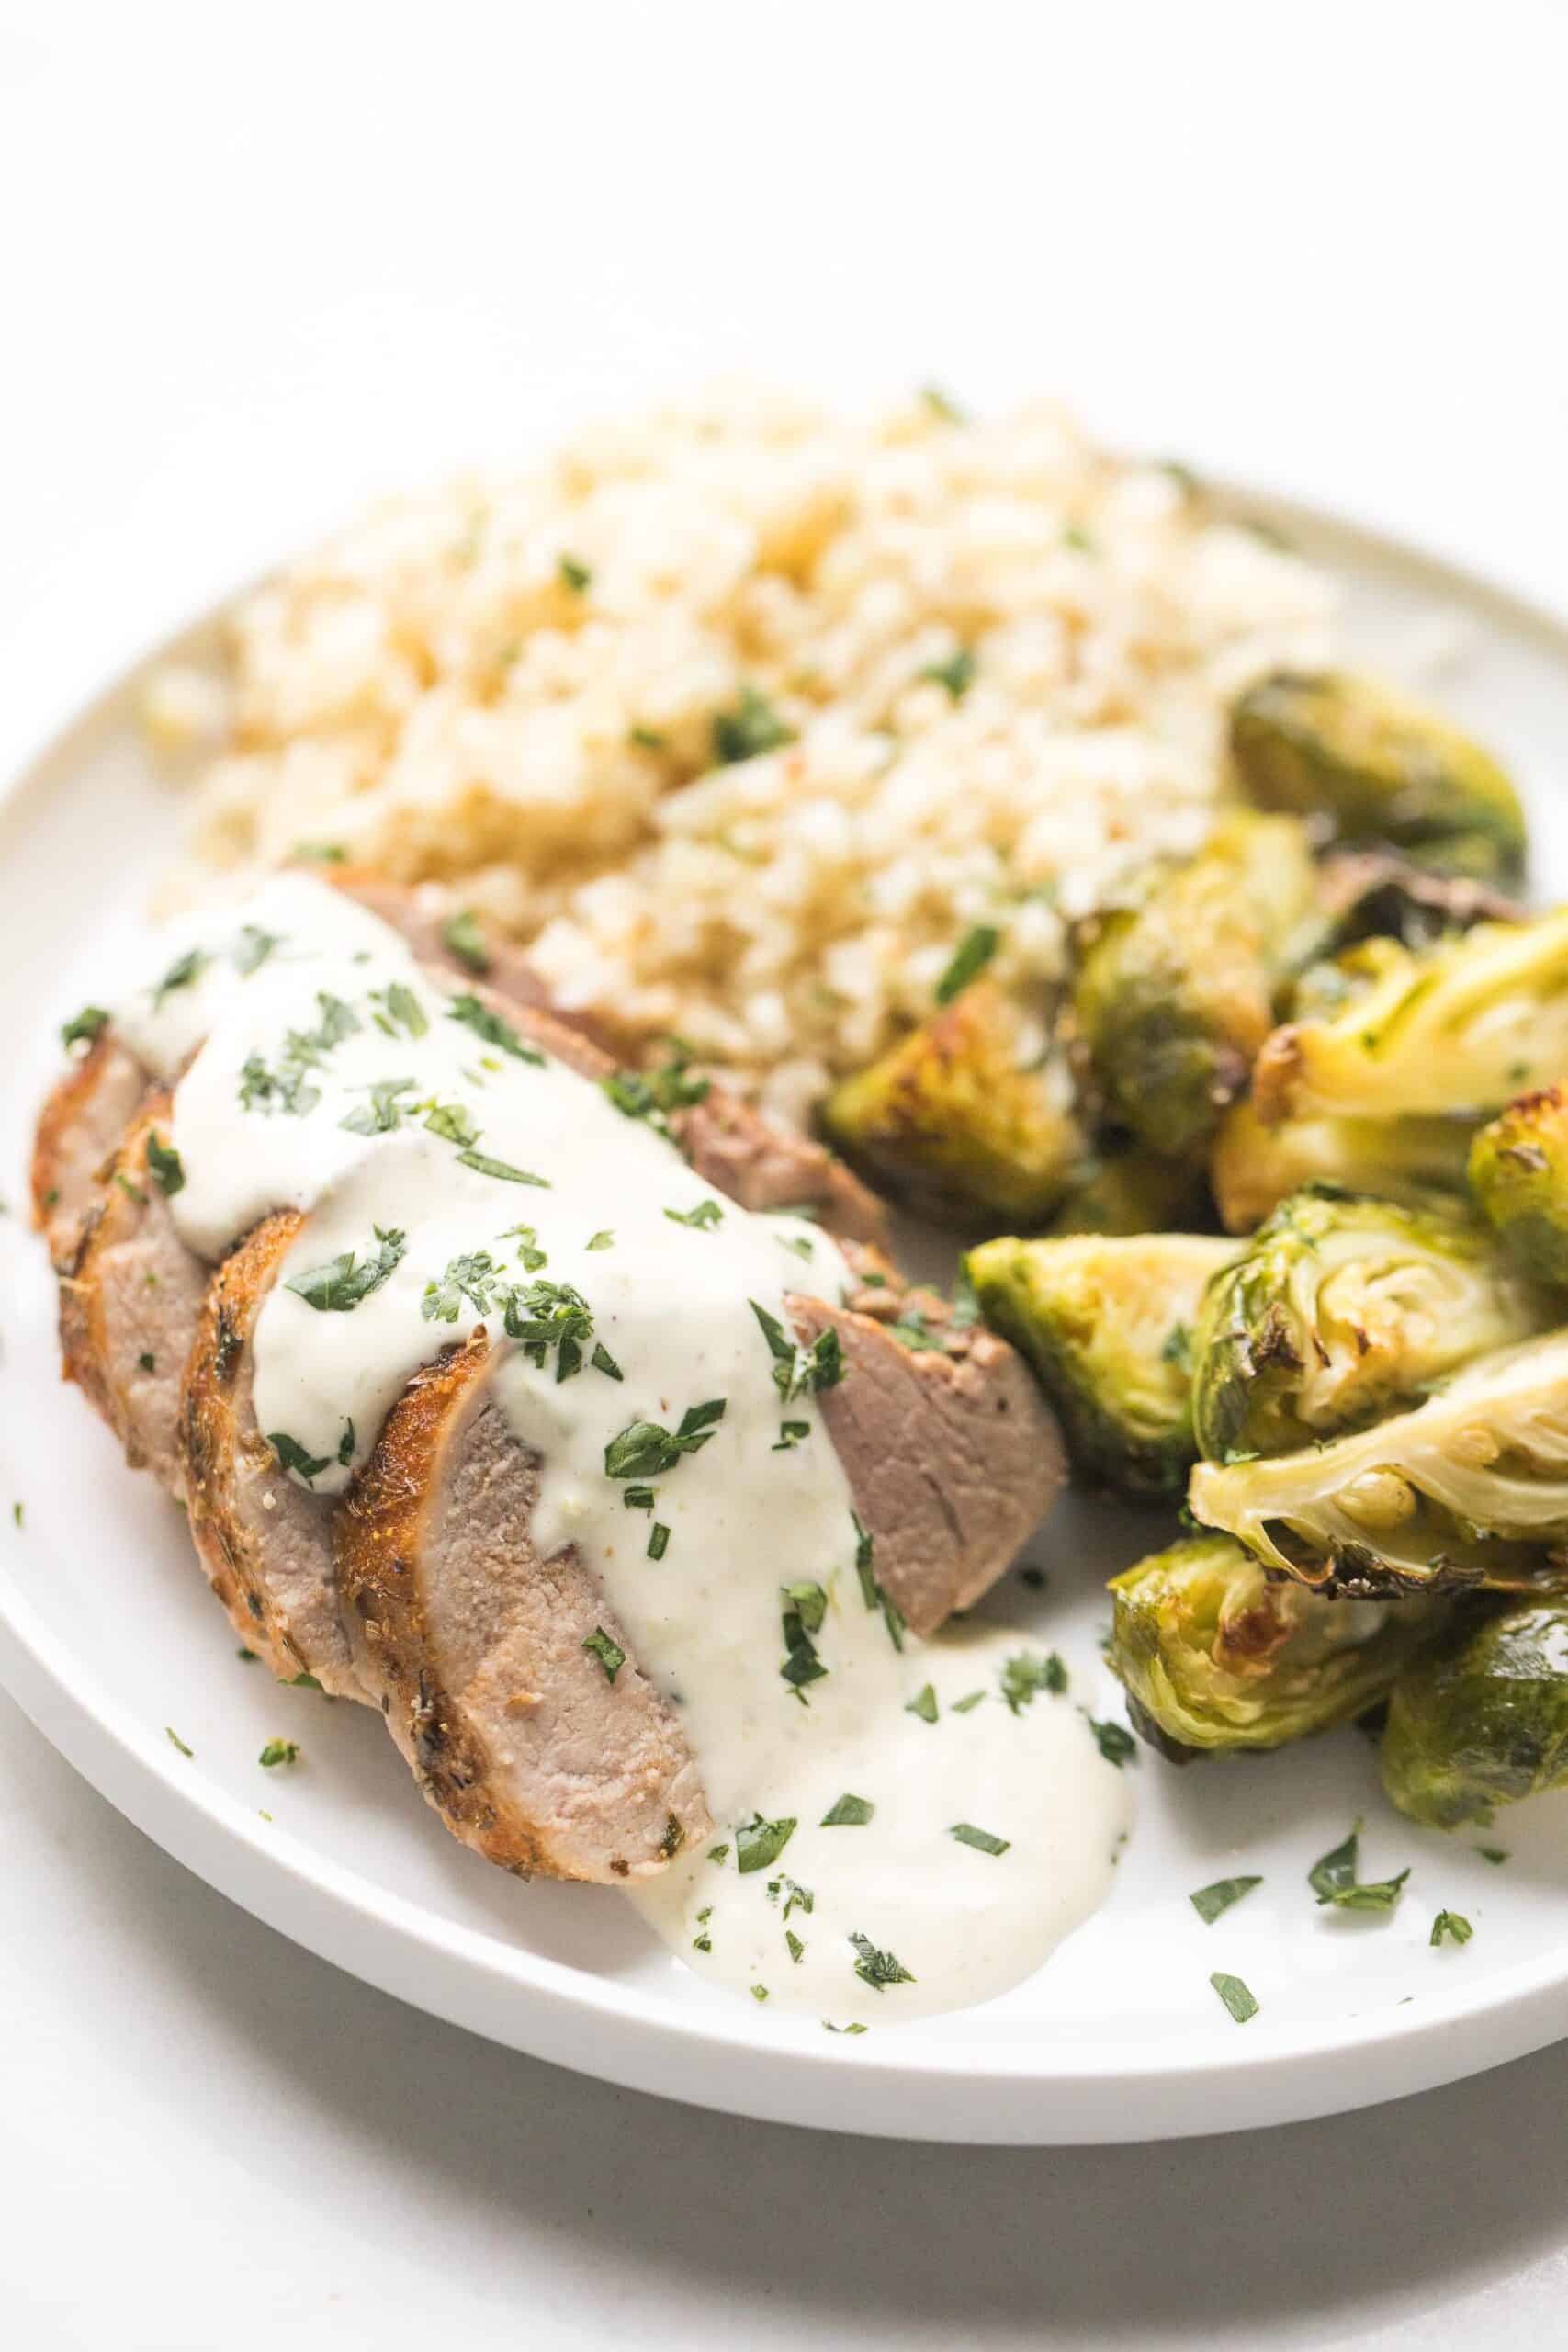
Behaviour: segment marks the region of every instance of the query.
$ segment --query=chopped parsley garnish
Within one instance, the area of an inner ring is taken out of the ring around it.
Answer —
[[[712,742],[716,763],[731,765],[784,747],[795,740],[795,732],[756,689],[748,684],[741,687],[736,707],[716,714],[712,723]]]
[[[990,1856],[1000,1856],[1010,1849],[1011,1840],[998,1838],[990,1833],[969,1823],[961,1823],[951,1826],[949,1833],[956,1841]]]
[[[818,1392],[837,1385],[844,1376],[845,1368],[838,1330],[829,1325],[807,1350],[791,1341],[777,1317],[753,1299],[749,1301],[773,1359],[773,1377],[783,1401],[786,1404],[801,1394]]]
[[[1000,933],[993,925],[976,924],[965,934],[936,984],[935,1000],[940,1004],[946,1004],[957,996],[992,960],[1000,944]]]
[[[710,1197],[687,1213],[666,1207],[663,1212],[664,1216],[671,1221],[698,1230],[708,1231],[716,1227],[722,1219],[723,1212],[718,1203]]]
[[[475,1125],[470,1112],[462,1104],[443,1102],[436,1098],[418,1106],[424,1115],[423,1122],[426,1130],[442,1139],[470,1148],[478,1141],[480,1131]]]
[[[999,1681],[1000,1691],[1010,1712],[1017,1716],[1043,1691],[1057,1697],[1065,1693],[1068,1685],[1067,1668],[1056,1652],[1043,1655],[1023,1650],[1005,1660]]]
[[[1214,1882],[1190,1894],[1189,1901],[1204,1924],[1211,1924],[1263,1882],[1260,1875],[1242,1875]]]
[[[360,1259],[351,1248],[323,1264],[287,1282],[285,1287],[318,1311],[348,1312],[384,1283],[400,1262],[406,1251],[406,1237],[400,1229],[372,1227],[378,1249]]]
[[[1485,1860],[1495,1866],[1500,1866],[1509,1859],[1509,1850],[1492,1847],[1480,1847],[1473,1849]]]
[[[715,1845],[708,1849],[705,1859],[720,1865],[727,1860],[730,1849],[728,1842]]]
[[[775,1235],[781,1246],[809,1263],[814,1255],[814,1242],[806,1236],[794,1237]]]
[[[273,1449],[282,1468],[296,1475],[309,1487],[312,1486],[314,1477],[330,1466],[329,1457],[312,1457],[288,1432],[267,1432],[266,1442]]]
[[[827,1592],[818,1582],[800,1582],[781,1588],[783,1635],[787,1654],[779,1674],[801,1696],[806,1686],[825,1677],[829,1670],[822,1664],[811,1636],[820,1630],[827,1610]]]
[[[148,1205],[149,1196],[145,1190],[136,1182],[122,1170],[115,1170],[113,1177],[114,1184],[129,1198],[140,1206]]]
[[[1434,1919],[1429,1938],[1429,1945],[1434,1948],[1439,1947],[1446,1939],[1461,1947],[1472,1939],[1473,1932],[1472,1925],[1465,1917],[1445,1908],[1438,1912]]]
[[[1063,531],[1063,544],[1075,551],[1086,554],[1095,553],[1095,544],[1089,534],[1078,525],[1068,525]]]
[[[536,1272],[548,1262],[547,1253],[538,1247],[536,1228],[525,1224],[520,1224],[504,1231],[498,1238],[517,1238],[519,1242],[519,1260],[526,1272]]]
[[[651,1511],[656,1497],[656,1489],[649,1486],[642,1485],[627,1486],[623,1492],[623,1503],[626,1507]]]
[[[378,1008],[374,1015],[377,1024],[389,1034],[395,1035],[400,1031],[412,1038],[419,1038],[427,1034],[430,1025],[428,1016],[414,991],[402,982],[392,982],[383,990],[372,990],[369,995],[372,1005]]]
[[[502,1160],[471,1148],[459,1151],[458,1163],[478,1172],[494,1179],[546,1189],[551,1189],[550,1180],[538,1174],[522,1170]]]
[[[1179,1321],[1171,1327],[1163,1342],[1160,1351],[1161,1361],[1181,1371],[1191,1370],[1191,1330],[1187,1325]]]
[[[656,730],[641,725],[634,725],[628,731],[627,741],[634,747],[651,752],[661,752],[668,747],[667,738]]]
[[[782,1916],[786,1922],[796,1907],[808,1916],[814,1909],[814,1892],[801,1886],[789,1876],[783,1875],[767,1883],[766,1892],[769,1899],[777,1905],[784,1890],[789,1890],[784,1898]]]
[[[951,1704],[950,1712],[956,1713],[965,1713],[971,1711],[984,1700],[986,1694],[983,1690],[976,1690]]]
[[[183,1189],[186,1180],[179,1151],[165,1142],[155,1129],[148,1134],[146,1155],[148,1167],[161,1192],[168,1198]]]
[[[608,1681],[613,1684],[618,1672],[626,1661],[626,1653],[601,1627],[596,1626],[592,1634],[582,1642],[581,1649],[597,1657]]]
[[[440,935],[443,946],[472,973],[482,976],[490,970],[491,959],[479,920],[472,910],[465,909],[454,912],[442,923]]]
[[[775,1452],[791,1450],[809,1435],[811,1427],[810,1422],[796,1420],[786,1420],[779,1424],[779,1440],[769,1449]]]
[[[395,1131],[401,1124],[402,1107],[396,1098],[413,1090],[416,1080],[411,1077],[374,1082],[369,1087],[369,1102],[354,1109],[340,1121],[340,1126],[345,1131],[367,1136]]]
[[[913,1973],[906,1969],[892,1952],[876,1948],[863,1933],[852,1933],[849,1939],[858,1955],[854,1971],[855,1975],[879,1992],[893,1984],[917,1982]]]
[[[467,992],[455,996],[446,1008],[446,1018],[467,1026],[486,1043],[531,1066],[543,1067],[547,1058],[541,1051],[525,1042],[511,1023],[484,1005],[477,996]]]
[[[1232,2018],[1237,2024],[1245,2024],[1258,2013],[1260,2006],[1246,1984],[1238,1977],[1223,1973],[1213,1973],[1209,1978],[1212,1985]]]
[[[175,1731],[171,1725],[164,1725],[165,1736],[174,1747],[183,1756],[188,1758],[192,1757],[194,1752]]]
[[[693,1939],[693,1949],[706,1953],[711,1953],[713,1948],[711,1937],[705,1933]]]
[[[978,669],[974,653],[968,648],[959,647],[945,662],[927,663],[918,673],[920,680],[935,683],[944,687],[954,704],[961,701],[972,684]]]
[[[615,1232],[610,1229],[602,1229],[591,1237],[585,1245],[585,1250],[590,1252],[597,1252],[605,1250],[613,1247],[615,1242]]]
[[[825,2030],[831,2033],[852,2036],[863,2034],[870,2030],[862,2022],[852,2022],[840,2027],[825,2018],[821,2021]]]
[[[256,1662],[257,1654],[245,1646],[240,1646],[236,1652],[237,1658],[243,1662]]]
[[[320,1089],[310,1082],[309,1071],[320,1067],[326,1054],[362,1026],[350,1005],[329,993],[318,991],[317,1001],[321,1016],[317,1028],[308,1031],[288,1030],[276,1068],[270,1067],[259,1053],[252,1053],[242,1067],[240,1094],[242,1108],[259,1111],[265,1114],[307,1115],[321,1100]]]
[[[694,1453],[709,1441],[725,1414],[727,1399],[716,1399],[688,1408],[675,1432],[646,1420],[635,1420],[610,1441],[604,1450],[605,1474],[612,1478],[649,1478],[672,1470],[684,1454]]]
[[[936,384],[928,384],[919,388],[919,397],[929,410],[942,422],[953,424],[962,424],[969,422],[965,413]]]
[[[888,1336],[911,1351],[930,1351],[932,1344],[932,1329],[925,1314],[917,1306],[900,1315],[897,1320],[886,1326]]]
[[[1359,1823],[1338,1847],[1325,1855],[1309,1870],[1308,1880],[1320,1905],[1332,1905],[1343,1909],[1387,1912],[1394,1909],[1410,1872],[1409,1867],[1386,1882],[1362,1883],[1358,1881]]]
[[[901,1654],[906,1623],[897,1606],[881,1585],[874,1571],[874,1539],[859,1520],[858,1515],[852,1510],[852,1520],[856,1538],[855,1566],[864,1605],[868,1611],[880,1611],[894,1649]]]
[[[1086,1714],[1086,1719],[1102,1758],[1120,1770],[1136,1758],[1136,1742],[1133,1736],[1124,1726],[1111,1721],[1100,1721]]]
[[[541,1279],[511,1290],[505,1296],[505,1330],[536,1366],[543,1369],[548,1351],[555,1350],[557,1383],[564,1382],[581,1369],[585,1343],[593,1337],[592,1315],[586,1302],[573,1287]],[[612,1376],[621,1377],[617,1367]]]
[[[661,1133],[669,1134],[669,1114],[703,1102],[710,1091],[710,1081],[705,1077],[693,1077],[688,1070],[689,1054],[678,1047],[663,1066],[646,1074],[629,1069],[616,1070],[602,1081],[607,1097],[624,1115],[648,1122]]]
[[[338,843],[300,842],[295,844],[290,854],[294,859],[302,862],[336,865],[345,863],[347,856],[345,846]]]
[[[575,594],[583,594],[591,585],[593,574],[591,568],[570,555],[564,553],[558,559],[558,574],[563,584]]]
[[[106,1009],[94,1004],[87,1004],[62,1027],[61,1035],[63,1046],[68,1048],[79,1043],[92,1044],[108,1023],[110,1016]]]
[[[797,1825],[795,1816],[768,1821],[759,1814],[754,1814],[750,1822],[737,1826],[736,1836],[738,1869],[742,1875],[769,1868],[785,1848]],[[709,1858],[717,1858],[718,1849],[713,1849]]]
[[[151,1351],[143,1351],[138,1358],[139,1368],[145,1374],[152,1374],[156,1371],[156,1358]]]
[[[421,1301],[422,1317],[428,1321],[457,1322],[464,1299],[481,1316],[490,1312],[495,1295],[497,1271],[491,1254],[483,1250],[455,1255],[438,1279],[427,1281]]]
[[[241,977],[249,977],[258,969],[282,943],[281,935],[271,933],[252,922],[243,926],[231,952],[235,967]]]
[[[659,1851],[663,1859],[671,1860],[684,1846],[686,1833],[684,1826],[676,1815],[669,1815],[667,1818],[664,1833],[660,1840]]]
[[[299,1743],[280,1738],[275,1738],[268,1741],[260,1753],[259,1761],[264,1768],[271,1769],[292,1764],[297,1761],[300,1752]]]
[[[933,1684],[928,1681],[912,1701],[906,1703],[904,1711],[912,1713],[928,1724],[935,1724],[938,1720],[939,1709]]]
[[[866,1826],[873,1819],[875,1809],[874,1803],[857,1795],[845,1792],[822,1818],[819,1826]]]
[[[769,1995],[767,1986],[756,1982],[750,1988],[752,1996],[759,2003],[767,2001]]]
[[[171,993],[194,984],[210,959],[206,950],[194,946],[179,957],[170,966],[152,991],[153,1010],[160,1010],[165,998]]]
[[[803,1941],[791,1930],[785,1929],[785,1940],[793,1962],[798,1965],[803,1958],[806,1947]]]
[[[622,1369],[602,1342],[596,1341],[590,1360],[592,1367],[605,1375],[618,1382],[624,1381],[624,1374]]]
[[[671,1530],[668,1524],[655,1521],[651,1526],[645,1556],[656,1561],[661,1560],[667,1551],[671,1536]]]
[[[321,1691],[323,1687],[319,1679],[309,1671],[302,1671],[290,1679],[290,1687],[300,1688]]]
[[[1045,1589],[1048,1582],[1046,1572],[1034,1565],[1025,1565],[1018,1570],[1020,1581],[1029,1589],[1037,1591]]]

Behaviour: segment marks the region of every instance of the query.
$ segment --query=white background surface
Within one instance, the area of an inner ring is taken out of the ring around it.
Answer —
[[[383,484],[525,447],[572,416],[701,375],[742,368],[853,398],[936,377],[976,405],[1060,388],[1105,435],[1317,498],[1461,556],[1568,607],[1562,140],[1568,12],[1548,5],[966,6],[846,0],[646,6],[28,6],[0,0],[0,751],[8,764],[127,652]],[[277,1940],[167,1862],[85,1790],[0,1701],[1,2312],[7,2342],[152,2352],[354,2344],[436,2325],[461,2346],[750,2343],[1560,2346],[1568,2050],[1363,2118],[1168,2149],[1023,2154],[892,2148],[711,2119],[571,2079],[408,2013]]]

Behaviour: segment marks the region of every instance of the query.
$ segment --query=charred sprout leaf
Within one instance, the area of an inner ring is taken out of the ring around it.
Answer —
[[[445,948],[471,972],[481,977],[490,971],[491,959],[479,921],[472,910],[463,909],[449,915],[441,926],[441,940]]]
[[[1236,815],[1223,824],[1199,856],[1153,879],[1141,906],[1100,917],[1081,956],[1073,995],[1073,1014],[1078,1036],[1113,1112],[1150,1149],[1178,1158],[1200,1153],[1211,1140],[1225,1105],[1244,1091],[1254,1057],[1273,1026],[1275,995],[1288,967],[1292,939],[1314,907],[1315,882],[1302,828],[1294,820]]]
[[[273,1432],[267,1434],[266,1442],[273,1449],[281,1466],[285,1471],[298,1476],[307,1487],[312,1486],[314,1477],[331,1465],[329,1457],[313,1457],[288,1432]]]
[[[1463,1916],[1444,1908],[1437,1912],[1428,1939],[1431,1948],[1438,1948],[1446,1939],[1461,1947],[1472,1939],[1473,1929],[1470,1920]]]
[[[68,1049],[78,1043],[93,1044],[108,1023],[110,1016],[107,1010],[95,1004],[87,1004],[62,1025],[61,1033],[62,1044]]]
[[[854,1972],[856,1976],[878,1991],[893,1984],[916,1982],[914,1975],[903,1966],[891,1951],[877,1949],[863,1933],[852,1933],[850,1940],[858,1955]]]
[[[1210,1982],[1234,2020],[1243,2025],[1259,2013],[1259,2005],[1243,1980],[1232,1974],[1217,1972],[1211,1974]]]
[[[732,708],[716,714],[711,727],[715,759],[718,764],[734,764],[784,747],[795,741],[795,732],[756,689],[748,684],[741,687],[738,702]]]
[[[1193,1364],[1192,1414],[1199,1453],[1221,1460],[1237,1449],[1267,1454],[1293,1449],[1360,1426],[1397,1407],[1413,1403],[1468,1361],[1529,1337],[1553,1319],[1542,1295],[1509,1272],[1485,1228],[1456,1205],[1411,1206],[1326,1186],[1290,1195],[1270,1216],[1245,1251],[1210,1283],[1199,1314]]]
[[[1392,843],[1435,865],[1483,876],[1510,877],[1520,872],[1527,849],[1524,816],[1509,779],[1485,752],[1441,717],[1374,680],[1341,673],[1277,673],[1244,692],[1232,709],[1231,749],[1247,792],[1260,806],[1320,820],[1340,842]]]
[[[1201,1464],[1192,1476],[1188,1502],[1198,1521],[1235,1535],[1268,1565],[1313,1586],[1371,1597],[1483,1585],[1500,1590],[1552,1591],[1568,1580],[1568,1569],[1552,1556],[1568,1540],[1568,1332],[1556,1332],[1475,1362],[1425,1404],[1367,1430],[1297,1453],[1231,1464]]]
[[[581,1645],[582,1650],[596,1657],[608,1681],[613,1684],[619,1671],[626,1662],[626,1653],[600,1625]]]
[[[167,1197],[176,1194],[185,1186],[186,1177],[179,1151],[166,1143],[154,1129],[148,1134],[146,1152],[148,1168],[162,1193]]]
[[[912,1032],[878,1062],[840,1082],[822,1107],[828,1136],[848,1157],[935,1216],[970,1220],[976,1215],[1037,1222],[1051,1212],[1086,1156],[1086,1142],[1072,1106],[1067,1074],[1058,1056],[1043,1056],[1043,1043],[1019,1007],[992,982],[983,979],[964,987],[933,1020]]]
[[[1521,1096],[1474,1136],[1467,1172],[1473,1196],[1523,1272],[1543,1282],[1568,1288],[1568,1088],[1558,1086]]]
[[[1212,1924],[1264,1881],[1260,1875],[1242,1875],[1214,1882],[1190,1894],[1189,1900],[1201,1919],[1206,1924]]]
[[[605,1473],[609,1477],[640,1479],[660,1476],[674,1468],[684,1454],[696,1452],[710,1440],[725,1413],[726,1401],[721,1399],[689,1408],[674,1433],[660,1425],[643,1420],[633,1421],[609,1442],[604,1450]]]
[[[481,1040],[525,1064],[543,1067],[547,1057],[536,1047],[526,1043],[510,1022],[486,1006],[477,996],[467,992],[455,995],[447,1005],[446,1018],[470,1028]]]
[[[736,1846],[739,1872],[744,1874],[769,1868],[785,1848],[797,1825],[795,1816],[770,1821],[755,1813],[750,1822],[738,1826],[736,1832]]]
[[[1128,1691],[1134,1721],[1156,1745],[1174,1752],[1271,1749],[1356,1719],[1386,1695],[1399,1671],[1442,1618],[1442,1603],[1408,1600],[1389,1604],[1324,1599],[1290,1581],[1271,1580],[1249,1553],[1226,1536],[1201,1536],[1176,1544],[1123,1573],[1111,1583],[1114,1613],[1108,1663]]]
[[[874,1817],[875,1807],[872,1802],[852,1793],[844,1793],[822,1818],[819,1826],[867,1826]]]
[[[1142,1498],[1179,1496],[1196,1454],[1191,1421],[1191,1383],[1182,1357],[1169,1347],[1172,1331],[1195,1325],[1207,1284],[1232,1262],[1236,1244],[1203,1235],[1150,1236],[989,1241],[970,1253],[965,1264],[987,1320],[1021,1351],[1061,1416],[1074,1467],[1079,1476]]]
[[[362,1260],[350,1249],[323,1264],[288,1281],[284,1286],[319,1311],[350,1312],[389,1278],[405,1255],[406,1237],[400,1229],[373,1227],[378,1249]]]
[[[1483,1116],[1500,1109],[1523,1088],[1553,1082],[1568,1065],[1568,908],[1527,923],[1483,925],[1416,956],[1391,948],[1379,978],[1334,1018],[1292,1023],[1272,1034],[1258,1056],[1253,1080],[1257,1111],[1265,1123],[1305,1117],[1393,1119],[1407,1116]]]
[[[1334,1182],[1352,1191],[1419,1203],[1434,1193],[1461,1197],[1474,1121],[1461,1118],[1431,1117],[1303,1119],[1266,1125],[1250,1101],[1235,1103],[1221,1125],[1210,1168],[1214,1197],[1227,1232],[1248,1233],[1287,1196],[1314,1182]]]
[[[1488,1824],[1497,1807],[1568,1782],[1568,1602],[1523,1603],[1485,1617],[1456,1616],[1451,1635],[1415,1662],[1395,1685],[1380,1753],[1384,1789],[1399,1809],[1416,1821],[1442,1828]]]
[[[1000,1692],[1012,1714],[1021,1713],[1041,1692],[1058,1697],[1066,1692],[1068,1683],[1067,1668],[1058,1653],[1041,1654],[1023,1650],[1005,1660],[999,1679]],[[965,1712],[973,1701],[958,1702],[954,1712]]]

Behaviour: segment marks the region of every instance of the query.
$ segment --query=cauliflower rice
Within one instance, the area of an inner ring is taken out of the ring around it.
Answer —
[[[400,879],[457,882],[471,905],[520,938],[563,1008],[590,1011],[634,1046],[672,1031],[793,1116],[924,1013],[954,945],[976,922],[999,930],[998,976],[1051,982],[1062,972],[1066,919],[1104,899],[1149,854],[1196,846],[1224,781],[1223,710],[1233,693],[1269,667],[1326,661],[1333,604],[1326,582],[1301,560],[1215,516],[1178,471],[1110,458],[1050,406],[969,424],[933,394],[867,424],[750,391],[593,430],[536,469],[401,499],[375,513],[241,603],[228,618],[223,683],[166,672],[148,698],[155,735],[201,753],[189,845],[201,876],[279,863],[302,844],[333,844]]]

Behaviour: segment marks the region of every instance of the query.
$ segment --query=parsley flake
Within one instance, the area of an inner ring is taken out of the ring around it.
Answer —
[[[1190,1894],[1189,1900],[1201,1919],[1206,1924],[1211,1924],[1263,1882],[1260,1875],[1242,1875],[1214,1882]]]
[[[319,1312],[349,1312],[386,1282],[404,1258],[407,1238],[401,1229],[373,1227],[378,1250],[360,1260],[354,1250],[345,1250],[325,1263],[288,1281],[284,1286]]]
[[[600,1626],[596,1626],[592,1634],[581,1643],[581,1650],[597,1657],[608,1681],[613,1684],[619,1671],[626,1662],[626,1653]]]
[[[1234,2020],[1244,2025],[1258,2013],[1260,2006],[1242,1979],[1233,1975],[1218,1972],[1211,1974],[1210,1983]]]
[[[993,960],[1000,943],[1000,933],[994,926],[978,924],[971,928],[958,946],[936,984],[935,1001],[943,1005],[953,1001]]]

